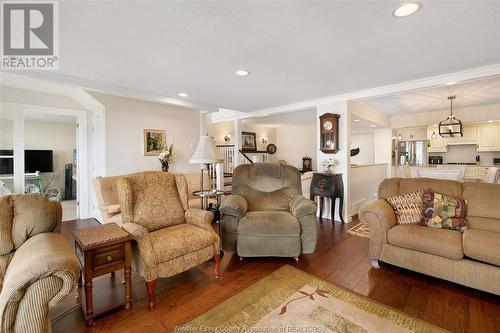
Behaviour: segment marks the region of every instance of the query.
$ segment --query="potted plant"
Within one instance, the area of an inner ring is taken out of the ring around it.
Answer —
[[[173,143],[169,145],[165,143],[161,149],[158,158],[161,164],[162,170],[162,171],[167,172],[169,171],[169,167],[171,162],[174,160],[176,153],[174,149],[174,145]]]
[[[333,169],[338,163],[337,161],[332,158],[325,159],[322,163],[323,166],[326,167],[326,172],[331,173],[333,173]]]

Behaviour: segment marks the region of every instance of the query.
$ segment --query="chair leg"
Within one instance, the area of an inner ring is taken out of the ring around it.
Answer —
[[[155,309],[156,303],[155,293],[154,293],[157,281],[157,279],[154,280],[146,282],[146,287],[149,298],[149,304],[148,306],[149,310]]]
[[[221,255],[215,255],[214,258],[214,264],[215,262],[214,272],[215,278],[218,279],[220,274],[219,270],[220,256]]]

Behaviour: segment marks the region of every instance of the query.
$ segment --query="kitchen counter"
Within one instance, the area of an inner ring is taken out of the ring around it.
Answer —
[[[365,167],[378,166],[385,165],[386,167],[387,163],[375,163],[373,164],[351,164],[350,167],[353,168],[360,168]]]

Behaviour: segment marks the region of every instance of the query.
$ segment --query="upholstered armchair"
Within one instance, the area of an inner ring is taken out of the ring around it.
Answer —
[[[59,302],[75,288],[80,274],[80,265],[72,247],[60,233],[61,217],[61,206],[59,202],[53,202],[42,196],[36,195],[6,195],[0,197],[0,313],[1,317],[0,332],[27,332],[34,333],[51,332],[49,310]]]
[[[132,255],[132,268],[144,277],[149,298],[149,309],[155,308],[156,301],[154,291],[158,278],[166,278],[188,270],[213,258],[215,262],[215,277],[219,277],[219,269],[220,239],[211,226],[213,218],[213,212],[188,207],[187,183],[184,175],[151,171],[137,173],[122,177],[118,181],[118,190],[123,222],[122,227],[132,235],[136,242],[133,246]]]
[[[247,257],[274,256],[279,257],[294,257],[296,261],[301,253],[314,253],[317,239],[316,218],[316,204],[302,196],[300,172],[294,166],[276,163],[257,163],[238,166],[234,171],[232,179],[232,195],[225,199],[220,208],[223,215],[222,220],[222,243],[224,251],[235,252],[242,258]]]

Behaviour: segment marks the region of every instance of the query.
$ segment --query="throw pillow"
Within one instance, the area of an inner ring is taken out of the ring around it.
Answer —
[[[452,229],[464,232],[466,228],[465,216],[467,211],[467,205],[465,200],[438,193],[427,190],[422,194],[423,208],[423,215],[419,223],[421,225],[446,229]]]
[[[396,224],[418,224],[422,217],[423,207],[422,196],[425,190],[420,190],[420,191],[392,196],[387,198],[387,200],[394,210],[396,217]]]

